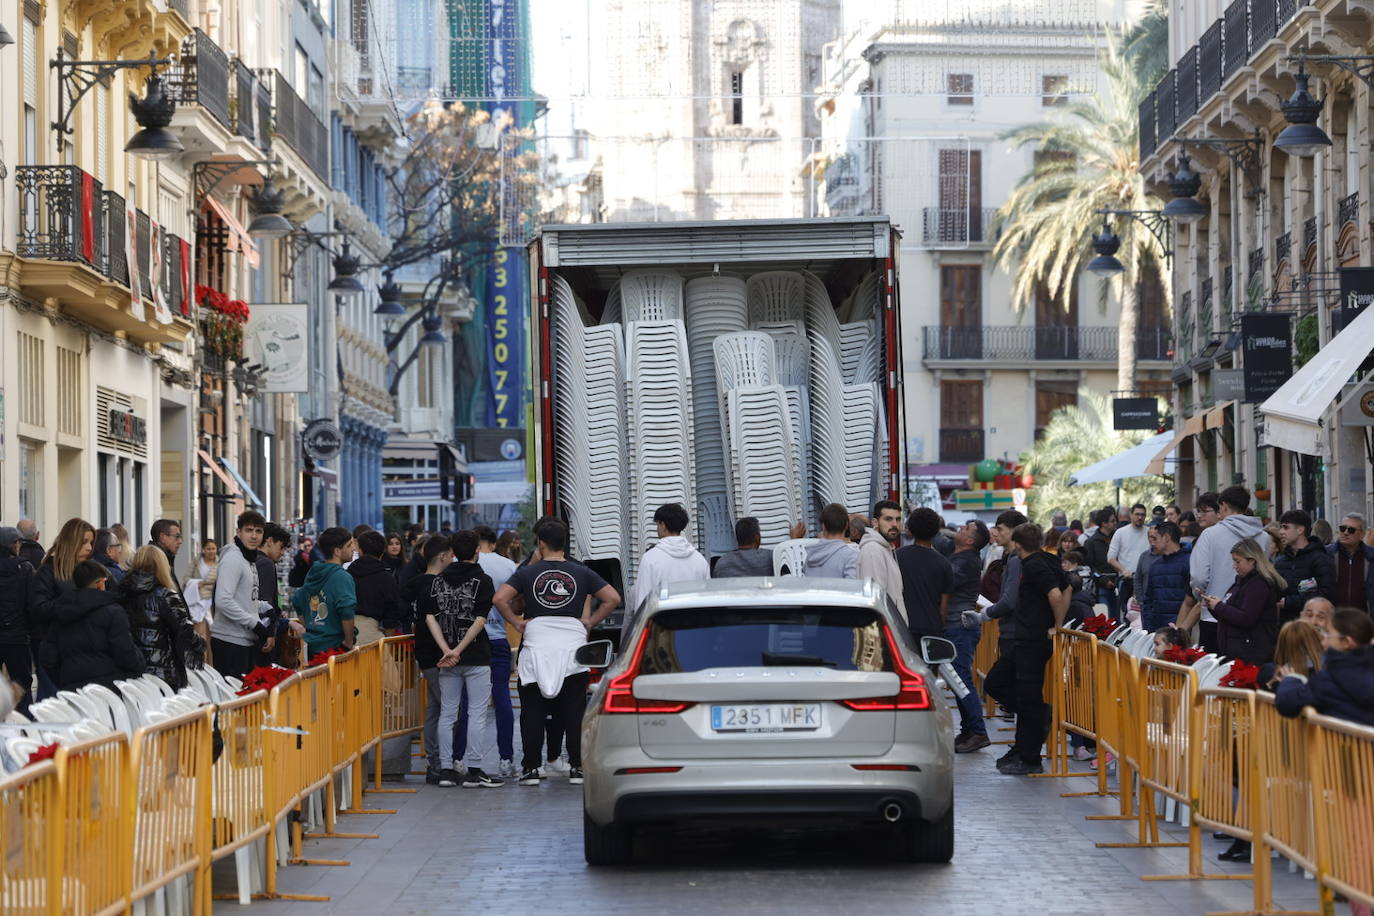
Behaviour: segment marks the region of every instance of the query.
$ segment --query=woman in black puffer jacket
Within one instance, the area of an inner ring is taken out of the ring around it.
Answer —
[[[128,614],[133,639],[145,662],[144,673],[156,675],[177,691],[187,685],[186,668],[199,668],[203,665],[204,641],[196,632],[183,599],[172,583],[170,570],[165,553],[155,546],[146,546],[138,551],[128,572],[119,587],[120,600]]]

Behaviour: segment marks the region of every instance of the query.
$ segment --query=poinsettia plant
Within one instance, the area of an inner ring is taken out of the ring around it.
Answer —
[[[1222,677],[1219,682],[1221,686],[1243,689],[1258,689],[1260,667],[1237,660],[1233,663],[1227,674]]]
[[[320,652],[310,657],[307,663],[307,667],[314,667],[327,664],[329,659],[334,656],[345,654],[348,650],[341,647]]]
[[[1080,629],[1093,635],[1099,640],[1107,638],[1118,628],[1119,622],[1105,615],[1098,614],[1084,619]]]
[[[1203,657],[1206,653],[1196,648],[1176,646],[1170,646],[1163,654],[1163,660],[1177,664],[1190,666]]]
[[[205,285],[196,285],[195,298],[202,310],[205,344],[208,351],[226,359],[238,360],[243,358],[244,329],[250,317],[250,308],[244,300],[230,299],[225,293]]]
[[[274,665],[269,666],[260,666],[253,669],[244,676],[242,689],[237,694],[243,696],[258,690],[270,691],[274,687],[291,676],[294,672],[289,669]]]
[[[32,765],[51,758],[55,757],[58,747],[58,743],[53,743],[44,745],[31,753],[26,761],[26,765]]]

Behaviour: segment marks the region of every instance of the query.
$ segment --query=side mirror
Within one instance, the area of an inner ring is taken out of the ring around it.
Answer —
[[[576,650],[574,658],[577,665],[590,668],[605,668],[610,665],[614,657],[613,645],[610,640],[598,640],[584,644]]]
[[[954,662],[958,654],[956,646],[949,640],[939,637],[923,636],[921,640],[921,653],[927,665],[935,666]]]

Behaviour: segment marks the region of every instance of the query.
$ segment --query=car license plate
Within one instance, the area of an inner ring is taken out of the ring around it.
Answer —
[[[744,705],[711,706],[711,723],[713,730],[720,732],[776,732],[796,730],[817,730],[821,724],[821,704],[748,704]]]

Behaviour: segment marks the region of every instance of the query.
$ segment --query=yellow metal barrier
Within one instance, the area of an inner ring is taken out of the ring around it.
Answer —
[[[1045,684],[1051,719],[1051,729],[1047,744],[1051,764],[1049,776],[1090,776],[1094,774],[1071,771],[1068,766],[1068,736],[1072,733],[1091,740],[1096,738],[1094,675],[1097,641],[1092,634],[1061,628],[1055,632],[1052,660],[1046,670]],[[1088,793],[1064,793],[1065,797],[1089,794],[1105,794],[1105,770],[1098,773],[1099,791]]]
[[[0,784],[0,839],[3,843],[0,858],[0,911],[15,916],[44,916],[62,913],[61,900],[48,889],[62,886],[61,858],[65,820],[63,816],[58,765],[51,761],[45,761],[25,768]]]
[[[1258,788],[1254,753],[1255,695],[1253,691],[1230,688],[1209,688],[1199,692],[1194,707],[1193,737],[1196,743],[1195,758],[1198,762],[1196,788],[1193,799],[1193,819],[1203,828],[1222,832],[1241,840],[1252,841],[1254,834],[1253,812],[1255,792]]]
[[[996,711],[996,702],[987,695],[983,688],[984,681],[999,657],[1000,623],[996,620],[988,620],[983,623],[978,643],[976,647],[972,665],[974,684],[969,686],[976,688],[984,697],[984,717],[992,717]]]
[[[129,760],[129,741],[122,733],[58,748],[56,759],[61,797],[57,815],[61,821],[62,848],[54,887],[61,887],[61,913],[103,915],[124,912],[131,890],[135,803]]]
[[[1140,706],[1144,712],[1144,727],[1142,731],[1142,761],[1141,778],[1144,785],[1180,803],[1189,804],[1194,794],[1191,779],[1189,746],[1194,700],[1197,689],[1196,673],[1191,667],[1150,658],[1140,660]]]
[[[1374,908],[1374,729],[1335,718],[1320,716],[1308,709],[1305,720],[1312,735],[1314,784],[1320,788],[1314,814],[1319,881],[1324,887]],[[1329,895],[1323,892],[1322,905],[1329,903]]]
[[[380,661],[381,671],[381,739],[420,733],[423,727],[423,694],[426,688],[414,659],[414,638],[409,636],[384,638],[381,642],[382,652]],[[374,753],[374,788],[370,791],[411,791],[382,789],[382,754]]]
[[[217,706],[216,721],[223,743],[221,755],[212,767],[212,858],[217,860],[262,837],[271,827],[267,804],[267,772],[266,726],[269,707],[269,694],[260,691]]]

